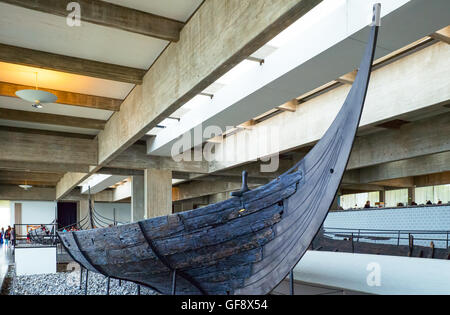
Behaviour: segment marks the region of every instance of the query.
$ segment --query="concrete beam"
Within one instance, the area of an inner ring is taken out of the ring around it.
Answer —
[[[89,173],[66,173],[57,184],[56,189],[56,199],[59,200],[63,199],[80,183],[85,180],[89,177]]]
[[[51,125],[65,126],[97,130],[102,130],[107,121],[94,119],[60,115],[27,111],[16,110],[3,108],[0,108],[0,119],[35,123]]]
[[[127,176],[119,175],[111,175],[97,174],[99,175],[92,179],[89,179],[89,182],[82,186],[81,191],[82,194],[96,194],[103,191],[127,178]]]
[[[432,38],[442,41],[448,44],[450,44],[450,26],[448,26],[436,32],[431,35]]]
[[[37,173],[33,172],[13,171],[0,171],[0,184],[10,184],[15,185],[28,184],[38,186],[55,186],[58,181],[60,180],[63,174],[51,173]]]
[[[381,181],[375,182],[374,181],[373,185],[378,185],[386,187],[408,188],[414,187],[415,185],[414,181],[414,177],[405,177],[403,178],[399,178]]]
[[[443,152],[450,151],[450,143],[448,135],[450,134],[450,112],[431,118],[404,125],[398,130],[388,130],[362,137],[357,138],[354,145],[347,168],[351,170],[375,165],[390,162],[413,158]]]
[[[450,171],[450,152],[445,152],[409,159],[376,165],[358,170],[358,181],[361,183],[368,183],[381,181],[412,176],[420,176],[430,174],[446,172]]]
[[[56,194],[55,188],[50,188],[34,187],[27,191],[21,188],[16,185],[0,185],[0,200],[20,200],[51,201],[55,200],[55,192]]]
[[[2,44],[0,44],[0,61],[16,64],[69,73],[128,83],[141,84],[145,74],[145,70],[84,59],[66,56],[40,51],[19,47]]]
[[[74,172],[85,173],[89,172],[89,166],[85,165],[70,164],[56,163],[47,163],[43,161],[35,162],[11,161],[0,161],[0,170],[21,171],[28,172],[51,173],[59,173]]]
[[[302,26],[301,19],[297,38],[279,49],[266,58],[263,66],[250,70],[216,93],[211,101],[186,115],[180,123],[162,130],[154,139],[148,140],[148,154],[168,156],[174,143],[182,136],[193,138],[192,148],[208,140],[208,136],[194,138],[195,131],[202,126],[218,126],[223,132],[227,126],[235,126],[254,118],[284,103],[311,91],[352,71],[357,68],[365,49],[369,30],[367,16],[371,15],[373,3],[366,1],[350,0],[348,1],[337,1],[328,11],[314,21],[308,20]],[[383,57],[432,33],[448,24],[449,19],[450,3],[444,0],[438,0],[433,2],[418,0],[391,0],[381,1],[383,21],[379,36],[375,58]],[[303,110],[297,110],[297,113],[288,113],[296,117],[303,114]],[[320,110],[320,120],[323,112],[326,116],[336,113]],[[310,43],[305,48],[305,42]],[[322,120],[328,120],[327,116]]]
[[[360,125],[360,131],[387,121],[440,106],[450,100],[450,90],[448,84],[450,80],[450,47],[446,44],[438,43],[390,64],[373,72]],[[340,109],[351,87],[344,85],[301,104],[296,112],[282,113],[256,125],[250,130],[241,131],[224,139],[222,143],[215,144],[215,155],[226,156],[228,160],[210,163],[210,172],[217,172],[266,157],[312,145],[318,141],[328,128]],[[403,125],[400,130],[386,130],[384,134],[389,140],[378,135],[356,141],[355,148],[349,163],[349,169],[358,168],[390,161],[446,151],[449,145],[444,131],[448,131],[448,120],[442,116],[427,123],[412,135],[408,133],[414,124]],[[397,157],[392,158],[390,150],[396,151]],[[390,140],[394,145],[385,146]],[[435,134],[438,139],[431,139]],[[414,91],[413,99],[410,91]],[[438,129],[434,123],[440,124]],[[406,146],[414,147],[415,151]],[[440,127],[444,128],[441,133]],[[208,159],[214,160],[213,156]]]
[[[144,171],[140,170],[129,169],[109,168],[101,168],[97,173],[97,174],[112,175],[118,175],[130,177],[133,176],[144,176]]]
[[[414,182],[415,186],[419,187],[437,185],[445,185],[450,184],[450,172],[444,172],[442,173],[436,174],[432,174],[421,176],[416,177],[414,178]]]
[[[98,0],[76,0],[81,9],[80,16],[82,21],[119,29],[161,39],[175,42],[179,40],[180,32],[184,25],[184,23],[156,15],[144,12]],[[71,10],[68,9],[68,4],[72,2],[71,0],[62,0],[57,1],[51,0],[1,0],[0,2],[8,3],[14,5],[29,9],[37,10],[46,13],[52,14],[66,18]]]
[[[240,1],[206,1],[183,29],[178,43],[170,45],[153,65],[146,75],[142,86],[136,87],[122,104],[121,111],[112,116],[103,132],[99,133],[99,165],[108,163],[129,146],[141,138],[161,121],[168,116],[266,43],[275,36],[318,4],[322,0],[277,0],[275,1],[249,1],[244,4]]]
[[[43,88],[38,89],[52,93],[58,97],[56,103],[60,104],[77,106],[91,108],[113,111],[119,111],[122,100],[76,93],[56,90]],[[4,82],[0,82],[0,96],[17,97],[15,93],[20,90],[30,89],[34,89],[35,87]]]
[[[48,135],[40,135],[18,132],[2,131],[0,134],[0,160],[15,162],[27,162],[38,163],[36,162],[51,163],[73,164],[80,165],[95,165],[97,161],[96,142],[89,139],[82,139]]]
[[[209,173],[209,164],[205,161],[196,162],[196,161],[186,161],[177,162],[170,157],[166,157],[150,156],[146,154],[146,146],[144,145],[135,144],[123,152],[106,166],[110,168],[119,168],[143,170],[148,169],[162,169],[188,173]]]

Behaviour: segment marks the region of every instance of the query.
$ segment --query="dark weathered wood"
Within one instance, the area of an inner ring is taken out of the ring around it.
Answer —
[[[375,50],[378,26],[373,25],[369,43],[357,76],[347,99],[337,117],[325,135],[306,157],[286,173],[266,185],[247,192],[223,202],[183,213],[161,217],[123,226],[76,232],[81,247],[74,244],[70,233],[60,234],[64,246],[86,267],[93,271],[99,267],[111,277],[123,278],[150,286],[165,294],[171,294],[173,270],[181,271],[191,279],[176,276],[176,294],[198,294],[198,288],[189,280],[195,280],[207,294],[266,294],[272,291],[289,273],[303,256],[322,224],[335,197],[348,161],[360,119],[365,98]]]
[[[137,84],[141,84],[146,70],[111,64],[56,54],[3,44],[0,44],[0,61],[51,70],[81,75],[115,81]]]
[[[180,32],[184,25],[182,22],[160,16],[98,0],[78,0],[75,2],[80,5],[81,11],[80,17],[82,21],[88,22],[104,26],[110,27],[157,38],[175,42],[179,40]],[[73,0],[0,0],[1,2],[60,16],[66,18],[71,12],[67,10],[67,5]]]
[[[122,100],[118,99],[89,95],[70,92],[50,89],[39,87],[40,90],[46,91],[51,93],[57,96],[56,103],[60,104],[77,106],[91,108],[107,110],[112,111],[119,111]],[[20,90],[35,89],[35,87],[4,82],[0,82],[0,95],[3,96],[13,97],[17,97],[15,93]]]

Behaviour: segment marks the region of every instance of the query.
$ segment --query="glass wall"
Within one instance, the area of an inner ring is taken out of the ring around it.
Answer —
[[[403,189],[391,190],[385,191],[385,196],[386,200],[385,201],[386,207],[396,207],[398,203],[403,203],[403,205],[407,206],[408,204],[408,189],[406,188],[407,189]]]
[[[431,201],[433,204],[437,204],[440,200],[442,203],[446,203],[450,202],[450,184],[445,185],[433,186],[426,187],[422,187],[416,188],[415,193],[415,200],[417,204],[426,204],[427,201]]]
[[[348,195],[344,195],[340,196],[340,205],[344,210],[358,208],[363,208],[366,202],[366,201],[370,201],[371,206],[374,207],[376,202],[379,202],[379,192],[371,192],[367,193],[353,194]]]

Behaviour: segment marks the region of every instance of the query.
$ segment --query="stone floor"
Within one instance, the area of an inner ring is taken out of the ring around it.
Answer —
[[[85,272],[80,286],[80,274],[78,270],[73,272],[59,272],[55,274],[24,276],[15,276],[10,289],[10,295],[85,295]],[[89,284],[87,290],[87,295],[107,295],[107,278],[99,274],[94,273],[90,273],[88,278]],[[110,295],[138,295],[138,285],[132,283],[113,279],[110,282]],[[140,295],[154,295],[154,292],[144,287],[140,287]]]

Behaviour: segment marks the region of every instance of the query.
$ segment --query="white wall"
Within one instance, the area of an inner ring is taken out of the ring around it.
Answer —
[[[56,248],[15,248],[15,254],[16,274],[20,276],[23,275],[50,274],[56,273]]]
[[[343,253],[308,251],[294,270],[294,278],[307,283],[323,285],[373,294],[424,294],[429,295],[450,294],[450,263],[445,260],[387,256],[379,255],[368,255]]]
[[[14,208],[15,210],[15,203],[22,203],[22,224],[48,224],[52,223],[55,219],[55,209],[56,205],[55,202],[35,201],[11,201],[11,227],[15,221]]]
[[[131,212],[131,204],[129,203],[105,203],[95,202],[95,206],[94,206],[97,213],[104,217],[111,219],[113,219],[113,209],[116,209],[116,220],[118,221],[127,223],[130,222]],[[108,222],[110,222],[109,221],[102,219],[103,221]]]

